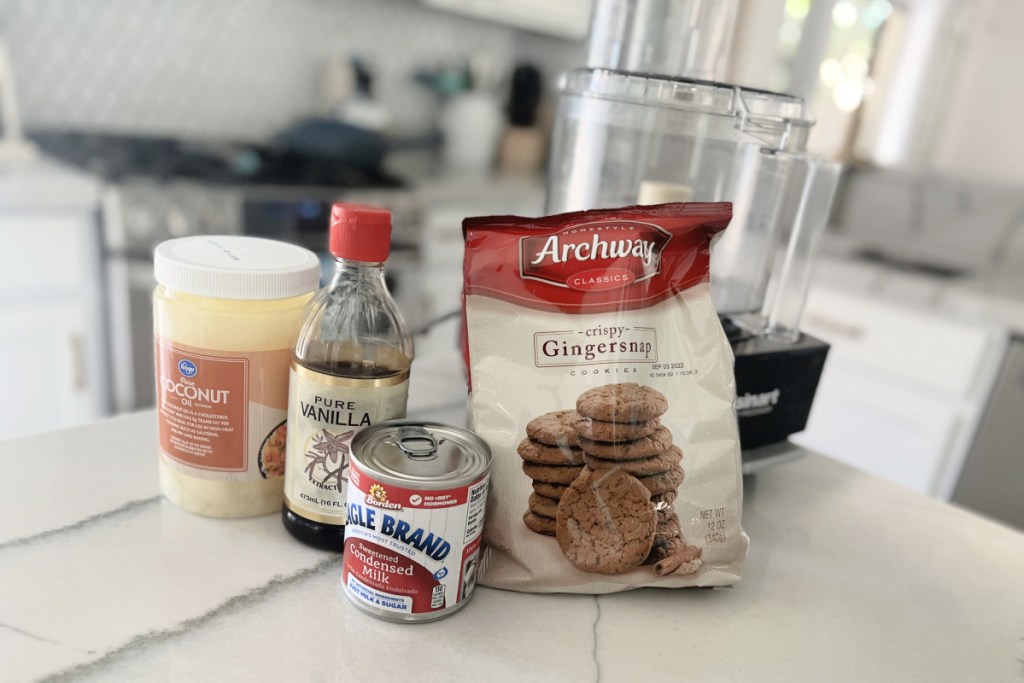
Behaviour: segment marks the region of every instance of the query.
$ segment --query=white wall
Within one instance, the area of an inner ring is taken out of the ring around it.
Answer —
[[[758,88],[770,89],[772,70],[776,62],[779,39],[779,29],[783,21],[785,0],[746,0],[740,3],[726,78],[727,82]]]
[[[861,121],[854,152],[882,166],[914,169],[928,167],[930,145],[945,121],[944,110],[950,83],[959,73],[962,24],[971,14],[970,6],[958,0],[903,0],[898,11],[891,16],[881,32],[873,69],[874,89],[861,111]]]
[[[967,176],[1024,186],[1024,133],[1020,124],[1024,117],[1024,41],[1021,37],[1021,28],[1024,24],[1024,3],[1019,0],[971,0],[971,13],[965,16],[959,35],[962,42],[962,58],[952,74],[942,101],[935,104],[942,108],[940,121],[929,141],[926,165],[932,169],[960,176]]]

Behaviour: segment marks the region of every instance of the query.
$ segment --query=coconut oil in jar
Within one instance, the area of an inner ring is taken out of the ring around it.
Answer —
[[[166,241],[156,248],[154,264],[158,286],[154,295],[154,309],[160,484],[165,498],[189,512],[212,517],[245,517],[272,513],[281,509],[283,496],[289,369],[305,306],[319,285],[320,269],[316,255],[306,249],[266,239],[236,236],[197,236]]]

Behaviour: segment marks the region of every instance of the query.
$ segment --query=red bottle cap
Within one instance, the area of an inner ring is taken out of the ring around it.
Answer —
[[[384,262],[390,253],[391,215],[388,210],[370,206],[350,203],[334,203],[331,212],[329,249],[335,257],[356,261],[372,263]]]

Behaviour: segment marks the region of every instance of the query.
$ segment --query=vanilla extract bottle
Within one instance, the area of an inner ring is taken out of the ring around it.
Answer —
[[[340,202],[332,207],[329,244],[337,265],[331,282],[310,300],[296,346],[290,373],[283,524],[293,536],[307,545],[341,552],[343,548],[350,441],[358,431],[373,424],[405,416],[413,348],[412,339],[384,281],[384,264],[390,252],[391,215],[384,209]]]

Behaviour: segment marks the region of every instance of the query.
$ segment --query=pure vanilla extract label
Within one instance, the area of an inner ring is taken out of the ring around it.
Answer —
[[[372,378],[353,378],[321,373],[293,363],[290,378],[285,496],[290,509],[304,518],[323,523],[343,525],[346,517],[345,506],[349,467],[350,441],[360,430],[383,421],[404,417],[408,393],[408,371]]]

